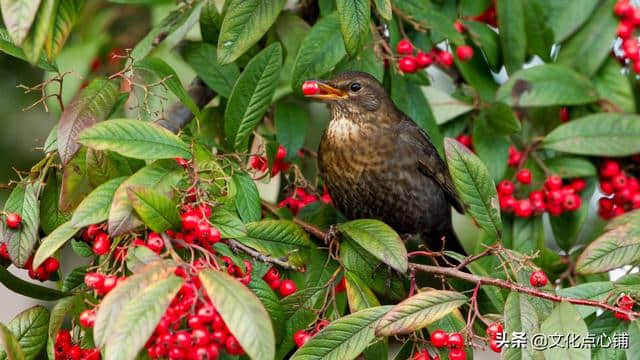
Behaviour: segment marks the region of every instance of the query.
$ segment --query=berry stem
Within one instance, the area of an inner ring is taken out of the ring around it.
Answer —
[[[246,253],[256,259],[262,262],[266,262],[274,264],[286,269],[297,271],[301,270],[298,266],[293,265],[286,261],[271,257],[263,254],[245,245],[234,239],[228,239],[227,241],[230,247],[235,250],[240,250]]]

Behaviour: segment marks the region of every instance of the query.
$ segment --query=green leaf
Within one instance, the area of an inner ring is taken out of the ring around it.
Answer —
[[[368,219],[360,219],[338,224],[338,229],[347,236],[378,259],[401,273],[406,273],[408,266],[407,251],[399,235],[390,227],[384,223],[378,220]]]
[[[5,287],[13,292],[35,299],[50,301],[59,299],[68,296],[68,293],[49,288],[31,283],[15,276],[4,267],[0,265],[0,281]]]
[[[526,31],[525,12],[523,0],[512,0],[510,1],[503,1],[496,3],[496,8],[500,30],[499,34],[502,50],[504,64],[508,73],[511,74],[521,69],[525,61],[527,48],[526,37]]]
[[[105,119],[110,113],[117,99],[119,88],[117,82],[100,78],[96,78],[84,89],[80,91],[72,101],[66,107],[61,116],[57,134],[57,145],[60,158],[63,164],[67,164],[78,151],[81,146],[76,140],[81,131]]]
[[[301,86],[304,81],[320,77],[326,74],[331,70],[345,57],[346,53],[344,42],[340,33],[336,29],[340,26],[337,12],[320,19],[312,28],[301,44],[293,67],[292,82],[292,87],[295,93],[301,94]]]
[[[523,254],[527,254],[531,255],[538,251],[542,251],[544,247],[544,226],[541,217],[531,217],[529,218],[515,218],[513,225],[513,244],[511,248]]]
[[[157,191],[164,194],[171,194],[174,186],[181,178],[183,174],[183,169],[179,167],[175,161],[170,159],[157,161],[141,169],[119,185],[113,197],[113,201],[109,213],[108,222],[110,235],[115,236],[126,233],[143,224],[133,214],[134,210],[127,194],[127,189],[133,186],[141,186],[152,188]]]
[[[464,43],[464,39],[461,34],[456,31],[452,20],[444,14],[438,10],[435,4],[418,0],[392,0],[392,5],[406,16],[417,22],[422,28],[429,29],[437,33],[438,39],[445,38],[457,45]]]
[[[380,336],[389,336],[401,334],[407,334],[417,330],[421,329],[445,316],[455,309],[467,302],[467,298],[462,294],[454,291],[438,290],[426,290],[418,293],[395,305],[380,321],[376,327],[376,334]]]
[[[457,117],[473,110],[473,106],[459,100],[451,96],[445,92],[433,86],[423,87],[423,91],[431,107],[434,116],[438,125],[441,125]]]
[[[59,249],[78,232],[78,228],[74,227],[70,221],[61,225],[48,236],[43,239],[35,254],[33,261],[33,269],[38,268],[48,257],[53,256],[58,249]]]
[[[527,296],[512,291],[507,298],[504,310],[505,334],[512,334],[515,332],[521,332],[530,335],[535,334],[539,332],[539,320],[535,309],[528,300]],[[541,352],[534,350],[529,339],[528,344],[522,347],[506,347],[504,350],[504,359],[532,359],[543,360],[543,355]]]
[[[179,7],[173,10],[140,41],[139,41],[130,54],[133,59],[142,60],[151,53],[154,49],[163,48],[172,48],[181,41],[198,21],[204,2],[197,2],[197,3]]]
[[[114,178],[125,175],[129,175],[133,173],[128,167],[128,162],[125,158],[117,159],[121,156],[111,152],[91,149],[87,149],[86,159],[87,173],[91,185],[96,187]]]
[[[599,2],[598,0],[583,0],[579,1],[571,0],[540,0],[541,5],[546,9],[545,13],[548,25],[552,30],[554,34],[554,42],[559,43],[566,39],[583,25],[593,12]]]
[[[291,11],[286,11],[281,13],[274,25],[275,31],[279,39],[282,44],[285,56],[281,72],[280,80],[281,88],[289,94],[292,90],[291,86],[293,69],[298,52],[302,42],[310,31],[311,26],[303,19]],[[273,99],[278,99],[280,94],[275,94]]]
[[[28,60],[33,64],[37,64],[42,54],[42,50],[46,41],[54,19],[53,16],[58,5],[58,0],[42,0],[42,2],[31,30],[22,44],[22,47]]]
[[[234,85],[240,74],[237,65],[234,63],[223,65],[219,64],[216,57],[216,50],[215,46],[205,43],[200,42],[187,44],[182,55],[186,61],[206,84],[213,90],[227,99],[231,94]]]
[[[476,16],[481,14],[488,9],[491,4],[491,0],[461,0],[459,3],[459,8],[461,15],[466,16]]]
[[[561,296],[579,299],[587,299],[597,301],[606,300],[614,289],[613,283],[608,281],[600,281],[596,282],[593,282],[581,284],[566,288],[557,289],[556,293]],[[591,306],[580,306],[576,305],[576,308],[583,318],[585,318],[595,313],[597,309]]]
[[[274,116],[275,120],[276,136],[277,141],[286,149],[287,159],[293,159],[304,143],[309,125],[309,115],[304,109],[297,105],[290,103],[280,103],[276,106]]]
[[[131,299],[122,309],[117,318],[113,321],[114,325],[106,340],[104,353],[106,360],[135,360],[138,354],[153,333],[157,324],[161,319],[171,302],[182,286],[184,280],[177,276],[171,275],[166,278],[153,283],[136,296]]]
[[[526,44],[529,55],[534,54],[539,56],[544,62],[551,62],[551,49],[554,43],[553,40],[553,32],[547,25],[545,17],[540,14],[544,14],[544,10],[538,0],[522,0],[523,8],[525,17],[526,33]]]
[[[369,308],[380,306],[380,303],[369,287],[361,280],[359,279],[357,275],[351,272],[347,271],[345,275],[346,279],[346,291],[350,310],[352,313]]]
[[[629,324],[628,331],[630,347],[626,351],[627,359],[632,359],[636,355],[637,355],[640,350],[640,320],[635,320]]]
[[[211,223],[220,231],[222,238],[235,238],[242,237],[247,235],[247,230],[240,218],[230,211],[221,207],[217,207],[212,211],[212,215],[210,219]]]
[[[494,101],[496,90],[499,88],[491,74],[490,67],[483,56],[478,55],[467,61],[462,61],[456,57],[454,57],[455,64],[463,78],[467,83],[473,87],[475,92],[483,101]],[[474,51],[479,54],[480,50],[474,47]]]
[[[127,268],[133,273],[137,273],[144,270],[145,266],[153,262],[162,259],[158,255],[146,246],[139,246],[132,248],[127,252],[127,256],[126,260]]]
[[[22,267],[30,256],[39,238],[38,234],[39,220],[38,184],[20,183],[14,189],[5,203],[4,209],[5,213],[17,213],[22,217],[22,221],[18,229],[11,229],[6,226],[5,222],[2,222],[2,230],[4,242],[6,243],[9,254],[13,263],[19,267]]]
[[[23,50],[19,47],[14,44],[11,39],[7,31],[4,27],[0,26],[0,51],[1,51],[11,56],[27,61],[27,57]],[[53,72],[57,71],[57,67],[55,63],[51,63],[41,56],[37,66],[43,70]]]
[[[223,20],[218,41],[217,55],[219,64],[227,64],[233,62],[255,44],[267,31],[275,21],[283,7],[286,1],[282,0],[233,0],[228,4],[225,16]]]
[[[334,321],[322,331],[314,336],[291,357],[291,360],[310,360],[314,359],[331,360],[348,360],[355,359],[376,337],[374,333],[375,324],[379,322],[381,317],[391,309],[391,306],[379,306],[357,312]]]
[[[529,68],[519,71],[511,76],[509,80],[500,87],[496,95],[496,99],[512,106],[519,106],[523,107],[532,106],[575,105],[580,105],[593,102],[599,99],[597,91],[588,79],[565,66],[553,64],[547,64]]]
[[[487,169],[477,156],[465,147],[453,139],[447,138],[445,141],[445,150],[448,167],[459,195],[463,203],[468,206],[466,210],[488,234],[499,239],[502,233],[502,225],[496,189],[493,181]]]
[[[269,106],[276,87],[282,61],[282,50],[279,44],[275,43],[262,51],[249,62],[236,83],[234,87],[225,111],[224,127],[228,142],[235,150],[246,151],[249,138],[253,130],[262,118]]]
[[[392,10],[391,1],[389,0],[372,0],[375,5],[378,12],[385,20],[390,21],[392,18]]]
[[[596,169],[592,162],[586,159],[575,157],[564,157],[560,156],[545,160],[545,166],[553,173],[558,175],[563,178],[588,177],[596,175]]]
[[[130,312],[135,309],[127,305],[135,303],[133,300],[139,295],[144,296],[145,290],[162,280],[167,279],[175,271],[175,265],[170,261],[159,261],[147,265],[141,272],[131,275],[123,282],[118,284],[101,302],[97,315],[93,331],[94,340],[96,345],[100,347],[112,342],[114,333],[123,329],[117,329],[117,324],[126,308]],[[141,347],[150,335],[150,333],[143,340]],[[155,327],[155,323],[151,327],[151,331]],[[134,324],[127,324],[130,326]]]
[[[88,172],[86,161],[86,154],[87,150],[83,147],[76,155],[72,157],[70,161],[64,166],[62,184],[60,191],[59,208],[63,211],[70,211],[76,208],[79,204],[91,191],[91,184],[89,183]]]
[[[260,198],[257,187],[251,178],[245,173],[238,172],[234,174],[232,178],[237,190],[235,201],[236,208],[244,223],[259,221],[262,216]]]
[[[293,222],[288,220],[262,220],[262,221],[246,224],[248,236],[239,238],[238,240],[248,246],[250,246],[263,253],[277,258],[284,257],[288,257],[290,262],[294,265],[300,266],[304,265],[310,249],[314,247],[307,234],[297,225]]]
[[[580,255],[576,263],[576,271],[582,274],[591,274],[605,272],[626,265],[634,263],[640,259],[640,224],[636,224],[629,222],[604,233],[586,247]]]
[[[260,301],[248,288],[226,273],[210,270],[204,270],[199,273],[199,277],[206,292],[222,318],[247,354],[252,359],[273,359],[275,355],[275,336],[269,315]]]
[[[14,43],[20,46],[26,38],[36,17],[40,4],[41,0],[0,0],[0,5],[2,12],[2,17],[5,25]]]
[[[586,116],[561,125],[552,131],[546,136],[541,145],[545,148],[575,154],[605,156],[627,156],[640,152],[640,116],[633,114],[599,113]]]
[[[60,299],[52,308],[47,333],[47,354],[49,359],[55,359],[55,340],[58,333],[63,324],[66,314],[70,312],[73,308],[77,306],[78,302],[82,302],[81,297],[76,295],[77,296],[71,296]]]
[[[200,119],[200,110],[194,101],[184,88],[178,76],[171,66],[161,59],[157,57],[149,57],[134,63],[134,69],[139,70],[145,70],[155,74],[163,83],[179,100],[183,104],[197,117]]]
[[[79,19],[87,0],[62,0],[57,2],[57,6],[55,10],[53,23],[47,39],[44,45],[44,48],[47,58],[52,61],[59,55],[70,34],[73,27],[78,19]]]
[[[62,291],[71,291],[81,286],[84,282],[84,277],[87,272],[87,266],[83,266],[76,268],[69,273],[64,279],[62,285]]]
[[[368,38],[370,30],[369,28],[370,22],[370,7],[369,0],[336,0],[337,9],[340,22],[340,29],[342,33],[346,49],[350,56],[355,56],[364,45]]]
[[[23,353],[25,360],[33,360],[38,356],[46,343],[50,312],[44,306],[38,305],[23,311],[14,317],[7,325],[7,329],[11,331],[18,343]],[[0,360],[5,358],[0,354]]]
[[[575,306],[567,302],[563,302],[556,306],[549,316],[541,325],[541,331],[548,336],[552,334],[576,334],[577,336],[584,337],[588,335],[588,329],[584,321],[577,310]],[[544,350],[545,359],[587,360],[591,360],[591,354],[588,348],[582,349],[578,347],[550,347]]]
[[[114,119],[95,125],[83,131],[78,135],[77,140],[82,144],[97,150],[110,150],[128,157],[146,160],[173,158],[179,157],[187,159],[191,158],[191,152],[188,145],[181,140],[178,136],[155,124],[132,119]]]
[[[482,113],[491,129],[501,134],[508,135],[519,132],[521,129],[521,125],[512,108],[501,102],[494,102],[486,109]]]
[[[609,55],[611,48],[611,42],[615,37],[617,31],[618,19],[613,12],[613,6],[616,0],[604,0],[601,4],[594,12],[585,25],[565,43],[561,47],[557,57],[556,62],[573,68],[577,71],[588,76],[594,75]]]
[[[467,27],[470,38],[477,47],[481,48],[489,65],[494,72],[498,72],[502,66],[502,50],[498,34],[485,23],[474,21],[465,21],[464,24]]]
[[[22,350],[18,341],[11,331],[4,324],[0,323],[0,344],[3,350],[0,354],[0,359],[17,360],[24,360],[25,358],[24,352]]]
[[[612,57],[607,59],[593,79],[594,84],[601,98],[608,100],[625,112],[632,113],[636,111],[635,99],[629,77],[624,75],[622,71],[622,67],[618,61]]]
[[[120,177],[108,181],[94,189],[78,206],[75,211],[71,220],[74,227],[78,228],[85,227],[92,224],[96,224],[104,221],[108,219],[115,192],[119,187],[128,177]]]
[[[72,212],[62,212],[59,207],[60,192],[62,184],[62,178],[58,172],[59,171],[53,171],[48,175],[47,182],[41,195],[40,208],[40,213],[41,217],[40,221],[40,225],[43,231],[47,234],[49,234],[62,224],[70,220],[72,215]]]
[[[84,241],[78,241],[72,238],[71,242],[71,246],[73,251],[78,255],[85,258],[92,257],[96,254],[93,253],[92,247]]]
[[[473,124],[473,146],[475,151],[478,156],[486,166],[492,178],[496,182],[502,179],[507,169],[508,153],[510,143],[505,135],[496,134],[496,127],[488,123],[489,116],[484,116],[475,120]]]
[[[151,188],[139,186],[132,186],[127,189],[127,194],[132,205],[138,215],[145,224],[152,230],[158,233],[164,232],[169,229],[179,229],[181,225],[181,219],[178,210],[178,206],[176,202]]]
[[[284,309],[280,301],[278,294],[261,278],[259,278],[254,275],[251,282],[247,286],[258,298],[269,314],[273,324],[277,342],[284,334],[284,326],[286,319]],[[215,245],[221,244],[220,242]]]

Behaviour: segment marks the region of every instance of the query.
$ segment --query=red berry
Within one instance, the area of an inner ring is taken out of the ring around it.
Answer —
[[[461,349],[464,345],[464,340],[461,334],[459,333],[450,333],[448,337],[447,346],[451,349]]]
[[[437,60],[439,64],[445,67],[449,67],[453,64],[454,60],[453,56],[450,52],[446,51],[439,51],[437,54]]]
[[[530,284],[535,287],[543,287],[547,284],[548,280],[548,278],[546,274],[541,270],[537,270],[537,271],[532,272],[530,276]]]
[[[517,201],[514,196],[510,195],[505,195],[503,196],[499,196],[499,198],[500,208],[504,211],[509,212],[513,211],[516,205]]]
[[[460,22],[461,21],[456,20],[455,22],[454,20],[454,26],[459,33],[463,33],[467,30],[466,29],[465,25]]]
[[[213,341],[219,344],[224,345],[228,336],[227,332],[220,330],[214,330],[211,336],[212,341]]]
[[[430,360],[430,356],[427,350],[425,349],[423,349],[418,352],[414,354],[414,356],[410,359],[415,360]]]
[[[612,178],[612,183],[615,189],[619,191],[625,188],[626,188],[628,182],[627,179],[628,179],[624,172],[621,172]]]
[[[114,275],[109,275],[104,278],[104,281],[102,286],[99,290],[100,293],[104,295],[108,294],[108,293],[116,287],[119,281],[118,277]]]
[[[489,342],[490,347],[493,352],[499,353],[502,351],[502,347],[501,346],[495,338],[491,338]]]
[[[181,158],[180,159],[179,157],[174,159],[177,163],[179,165],[183,167],[183,168],[187,168],[189,165],[189,161],[187,159]]]
[[[302,93],[305,95],[314,95],[319,93],[320,89],[318,83],[315,81],[305,81],[302,86]]]
[[[514,183],[509,180],[502,180],[498,185],[497,189],[500,195],[506,196],[508,195],[512,195],[514,191]]]
[[[617,16],[624,17],[630,16],[633,14],[634,10],[633,6],[631,4],[628,0],[618,0],[614,7],[614,12]]]
[[[497,323],[491,323],[487,328],[486,333],[491,339],[495,339],[496,338],[498,334],[502,333],[504,330],[501,324]]]
[[[574,179],[570,184],[571,188],[573,188],[576,192],[580,192],[586,188],[586,184],[585,180],[581,179]]]
[[[570,119],[569,109],[566,107],[562,107],[560,110],[559,117],[560,115],[560,121],[563,123],[565,123],[569,121]]]
[[[220,349],[218,345],[216,344],[209,344],[207,347],[208,354],[209,356],[209,360],[217,360],[219,356],[220,352]]]
[[[467,134],[462,134],[458,136],[457,135],[456,140],[468,148],[471,148],[473,145],[473,140],[471,136]]]
[[[288,296],[296,292],[297,291],[297,287],[295,283],[291,280],[286,279],[282,281],[278,290],[281,296],[284,297]]]
[[[91,309],[87,309],[82,312],[79,317],[79,323],[82,327],[87,328],[91,328],[94,326],[96,318],[96,314],[95,310]]]
[[[205,221],[201,221],[197,226],[195,232],[198,239],[202,241],[208,241],[210,235],[211,229],[210,225]]]
[[[104,284],[105,276],[101,274],[94,272],[88,272],[87,274],[86,272],[84,279],[84,283],[91,289],[96,290],[102,288],[103,284]]]
[[[96,224],[92,224],[87,227],[86,232],[87,237],[92,240],[100,233],[102,232],[102,228],[101,226]]]
[[[449,336],[444,330],[438,329],[431,333],[430,338],[432,345],[437,348],[442,348],[448,346],[448,340]]]
[[[278,151],[277,149],[275,160],[277,161],[281,161],[285,159],[287,154],[286,149],[284,146],[279,146]]]
[[[415,57],[417,65],[420,68],[425,68],[429,66],[433,63],[433,58],[428,54],[421,51],[419,51]]]
[[[274,290],[274,291],[279,289],[282,281],[280,279],[276,279],[270,282],[267,282],[270,288]]]
[[[43,266],[47,273],[52,273],[56,272],[59,268],[60,263],[59,262],[56,258],[50,257],[45,260],[45,261],[42,266]]]
[[[280,274],[277,268],[273,267],[271,268],[270,268],[264,276],[263,278],[267,283],[272,282],[280,279]]]
[[[344,276],[340,281],[335,287],[335,291],[338,293],[340,293],[346,291],[346,279]]]
[[[232,336],[229,336],[226,341],[225,344],[225,348],[229,354],[234,355],[239,355],[244,353],[244,352],[241,346],[238,342],[236,338]]]
[[[564,209],[568,210],[569,211],[574,211],[578,209],[581,205],[581,198],[576,194],[569,194],[564,197],[563,205]]]
[[[624,309],[628,310],[632,309],[633,305],[634,305],[634,301],[631,297],[627,295],[622,295],[618,300],[618,306]]]
[[[161,236],[160,234],[154,232],[150,232],[147,239],[146,246],[153,251],[158,254],[162,252],[164,249],[164,241]]]
[[[547,190],[557,190],[561,189],[562,185],[562,178],[556,175],[550,175],[545,181],[544,185]]]
[[[527,218],[531,216],[533,212],[533,208],[530,200],[528,199],[523,199],[517,201],[514,208],[514,212],[516,216],[524,218]]]
[[[623,39],[627,39],[628,38],[632,35],[634,27],[632,23],[625,21],[621,21],[618,25],[617,32],[618,36]]]
[[[466,358],[466,354],[464,350],[462,349],[451,349],[448,356],[449,358],[449,360],[465,360]]]
[[[69,349],[66,355],[67,355],[66,360],[80,360],[82,356],[82,351],[81,347],[77,345],[72,345]]]
[[[200,221],[200,218],[197,213],[193,211],[189,211],[181,215],[182,225],[183,229],[186,230],[191,231],[196,229]]]
[[[456,50],[456,54],[459,60],[463,62],[470,60],[473,57],[474,51],[472,47],[467,45],[461,45],[463,46],[459,46]]]
[[[208,344],[211,340],[208,332],[204,329],[200,328],[196,328],[191,331],[191,343],[196,346],[204,346]]]
[[[109,252],[111,245],[111,241],[109,237],[106,233],[100,233],[96,238],[92,248],[94,253],[95,254],[99,256],[103,255]]]
[[[405,73],[414,73],[418,68],[418,66],[416,58],[410,55],[407,55],[398,60],[398,65],[401,71]]]
[[[400,54],[405,55],[412,54],[413,50],[413,46],[409,39],[402,39],[397,43],[396,48],[397,53]]]
[[[6,224],[9,228],[16,229],[20,227],[22,219],[20,215],[16,213],[9,213],[6,217]]]
[[[522,169],[517,173],[516,178],[520,183],[527,185],[531,183],[532,177],[531,171],[527,169]]]
[[[173,347],[169,352],[169,359],[172,360],[180,360],[185,359],[185,353],[183,349],[177,347]]]
[[[214,244],[220,241],[221,239],[221,234],[219,230],[215,226],[211,226],[209,230],[209,235],[207,239],[208,242]]]
[[[303,345],[311,339],[311,335],[307,332],[304,330],[298,330],[293,336],[294,343],[295,343],[298,348],[302,347]]]
[[[600,174],[604,177],[611,178],[619,174],[621,170],[618,162],[613,160],[606,160],[601,164],[600,169]]]

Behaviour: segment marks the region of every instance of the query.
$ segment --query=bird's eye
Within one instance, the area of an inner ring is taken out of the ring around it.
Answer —
[[[361,88],[361,84],[356,82],[355,82],[350,85],[350,90],[354,92],[358,92]]]

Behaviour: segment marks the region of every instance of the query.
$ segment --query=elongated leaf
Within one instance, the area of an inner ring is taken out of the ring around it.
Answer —
[[[273,359],[275,355],[275,336],[269,315],[255,294],[237,280],[226,273],[210,270],[200,271],[199,277],[209,297],[231,332],[251,359]]]
[[[342,33],[347,52],[352,56],[356,55],[366,42],[368,38],[370,30],[370,7],[369,0],[336,0],[337,9],[340,22],[340,29]]]
[[[553,64],[547,64],[530,68],[519,71],[511,76],[509,80],[500,87],[496,95],[496,99],[512,106],[540,106],[563,105],[579,105],[597,101],[599,97],[597,91],[587,78],[564,66]]]
[[[305,139],[309,123],[309,115],[305,110],[296,105],[288,103],[277,104],[274,116],[275,120],[276,136],[278,141],[286,150],[288,159],[292,159],[298,151],[304,144]]]
[[[54,20],[51,30],[45,44],[44,49],[48,59],[53,61],[60,53],[70,34],[73,27],[80,16],[87,0],[61,0],[57,2],[57,6],[54,15],[53,14]]]
[[[471,39],[477,47],[481,48],[488,64],[493,71],[499,71],[503,64],[502,51],[499,35],[490,28],[490,26],[484,23],[475,21],[465,21],[464,24],[466,26]]]
[[[19,47],[14,44],[10,38],[9,34],[5,28],[0,26],[0,51],[17,58],[27,61],[27,57],[23,50]],[[57,67],[55,63],[50,63],[47,59],[41,56],[37,64],[38,67],[46,71],[50,71],[52,72],[57,71]]]
[[[46,41],[51,27],[54,20],[53,14],[54,15],[58,4],[58,0],[41,0],[41,5],[31,30],[22,44],[22,47],[28,60],[33,64],[37,64],[39,59],[41,58],[42,50]]]
[[[541,325],[541,331],[547,335],[554,334],[576,334],[577,336],[584,337],[588,335],[588,329],[584,321],[578,312],[575,306],[567,302],[562,302],[553,310],[549,316]],[[589,348],[569,347],[550,347],[544,350],[546,359],[587,360],[591,360],[591,354]]]
[[[546,10],[545,14],[547,18],[547,23],[553,31],[555,42],[559,43],[565,40],[577,30],[587,21],[600,1],[596,0],[583,0],[579,1],[567,0],[541,0],[540,2]]]
[[[309,250],[313,247],[308,235],[297,225],[291,221],[287,220],[264,220],[262,221],[250,223],[246,225],[248,233],[247,237],[238,238],[239,241],[260,251],[268,255],[276,257],[289,257],[289,261],[295,265],[303,265],[309,254]]]
[[[422,28],[431,29],[437,34],[431,34],[437,43],[445,38],[457,45],[461,45],[464,41],[463,37],[456,31],[450,18],[442,12],[432,3],[419,0],[391,0],[393,7],[399,10],[403,15],[412,19],[418,23]]]
[[[197,43],[188,44],[185,48],[183,55],[188,64],[192,67],[201,79],[212,89],[222,96],[228,98],[231,94],[234,85],[240,74],[237,65],[234,63],[223,65],[219,64],[216,57],[216,50],[215,46],[205,43],[199,42]]]
[[[237,173],[233,175],[234,184],[238,189],[235,200],[236,208],[244,223],[259,221],[261,218],[261,208],[260,199],[257,187],[251,178],[247,175],[243,173]]]
[[[637,355],[640,350],[640,321],[636,320],[629,324],[628,330],[629,336],[629,340],[630,346],[626,351],[627,359],[630,359]]]
[[[13,292],[35,299],[49,301],[56,300],[70,295],[68,293],[49,288],[25,281],[17,277],[2,266],[0,266],[0,281],[5,287]]]
[[[64,212],[60,210],[59,205],[60,192],[62,184],[62,176],[56,171],[52,171],[48,176],[46,185],[42,193],[40,203],[40,226],[46,234],[49,234],[62,224],[70,220],[72,213],[70,212]]]
[[[96,187],[111,179],[127,174],[131,174],[133,172],[121,171],[115,158],[117,154],[107,151],[103,151],[91,149],[87,149],[86,159],[87,173],[91,185]]]
[[[474,121],[472,133],[473,139],[473,145],[475,152],[487,167],[492,178],[497,182],[503,178],[507,169],[508,151],[510,144],[507,137],[496,133],[496,127],[488,122],[490,116],[484,116]]]
[[[462,294],[453,291],[439,290],[426,290],[406,299],[393,307],[380,321],[376,327],[376,334],[380,336],[389,336],[399,334],[406,334],[425,327],[431,323],[442,318],[455,309],[467,302],[467,298]]]
[[[357,275],[351,272],[346,272],[345,276],[346,278],[346,289],[349,306],[352,313],[368,308],[380,306],[380,303],[369,287],[361,280],[359,279]]]
[[[86,154],[87,150],[84,147],[79,150],[64,167],[61,189],[60,188],[59,208],[63,211],[70,211],[76,208],[79,204],[91,191],[91,185],[89,181],[89,176],[86,161]]]
[[[141,61],[139,61],[134,64],[134,68],[140,70],[145,70],[154,73],[164,84],[196,117],[200,118],[200,110],[191,97],[184,88],[178,76],[171,66],[161,59],[156,57],[152,57],[150,58],[146,58]]]
[[[128,177],[119,177],[106,182],[95,189],[79,204],[74,213],[71,222],[74,227],[78,228],[102,222],[108,219],[115,192],[118,188]]]
[[[157,324],[161,319],[174,297],[180,289],[184,280],[178,276],[172,275],[164,279],[154,282],[133,298],[124,306],[114,323],[113,331],[107,339],[104,352],[106,360],[135,360],[139,352],[152,334]]]
[[[291,360],[309,360],[313,359],[334,360],[348,360],[355,359],[362,351],[368,347],[371,341],[375,339],[374,329],[376,323],[379,323],[381,317],[385,315],[391,308],[391,306],[379,306],[372,308],[366,309],[344,317],[333,322],[310,340],[292,356]]]
[[[101,347],[112,341],[109,339],[116,330],[116,324],[127,305],[137,296],[143,293],[145,289],[161,280],[166,279],[175,271],[175,265],[170,261],[158,261],[148,265],[140,272],[130,276],[123,282],[118,284],[102,301],[98,312],[93,330],[93,336],[96,345]],[[156,326],[153,323],[151,329]],[[147,336],[141,345],[147,340]]]
[[[527,296],[512,291],[507,298],[504,310],[504,317],[506,334],[512,334],[515,332],[522,332],[526,334],[535,334],[539,332],[539,320],[536,311],[529,301]],[[518,347],[506,347],[504,350],[504,360],[529,359],[543,360],[543,354],[533,349],[532,345],[529,340],[528,346]]]
[[[84,277],[87,272],[87,266],[82,266],[72,270],[64,279],[62,285],[62,291],[71,291],[81,286],[84,282]],[[84,242],[81,243],[85,244]]]
[[[220,207],[213,210],[211,218],[211,223],[217,227],[221,234],[222,238],[233,238],[242,237],[247,235],[247,230],[245,226],[238,216],[230,211],[221,207]]]
[[[159,160],[143,168],[120,184],[113,196],[113,200],[108,218],[109,232],[112,236],[116,236],[125,233],[134,229],[142,224],[133,214],[134,210],[127,194],[127,188],[134,186],[143,186],[155,189],[157,191],[166,194],[171,194],[173,186],[179,181],[183,173],[183,169],[179,168],[177,164],[174,160]]]
[[[592,162],[583,158],[573,157],[556,157],[546,160],[545,159],[545,164],[551,172],[560,176],[563,178],[583,177],[596,176],[596,169]]]
[[[614,284],[608,281],[599,281],[597,282],[593,282],[581,284],[571,287],[559,289],[557,290],[557,294],[562,296],[580,299],[586,299],[598,301],[605,300],[614,289]],[[589,306],[575,306],[583,318],[584,318],[596,312],[596,308]]]
[[[375,5],[378,12],[385,20],[390,21],[392,18],[392,8],[390,0],[372,0]]]
[[[188,145],[181,140],[178,136],[163,128],[154,124],[132,119],[113,119],[93,126],[81,132],[77,139],[81,143],[97,150],[110,150],[119,153],[124,156],[146,160],[173,158],[191,158],[191,152]]]
[[[459,195],[463,203],[468,206],[467,211],[477,222],[479,226],[493,236],[500,238],[502,233],[502,226],[498,201],[494,183],[487,169],[481,161],[468,149],[453,139],[447,138],[445,141],[445,149],[448,167]]]
[[[38,240],[39,217],[38,184],[20,183],[14,189],[5,203],[4,210],[7,213],[16,213],[20,215],[22,219],[19,229],[11,229],[6,226],[5,222],[2,222],[2,230],[9,254],[13,263],[20,267],[24,265],[31,254]]]
[[[301,44],[293,67],[292,82],[292,87],[294,92],[301,93],[301,85],[306,80],[318,78],[326,74],[334,67],[345,57],[346,53],[344,42],[340,33],[335,30],[339,27],[339,20],[338,15],[334,13],[319,20],[312,28]]]
[[[44,306],[38,305],[23,311],[14,317],[7,325],[7,327],[15,337],[22,351],[25,360],[33,360],[39,355],[46,343],[50,312]],[[0,354],[0,360],[5,358]]]
[[[584,274],[600,273],[626,265],[634,263],[640,259],[640,225],[629,222],[605,233],[599,237],[585,248],[578,259],[576,265],[576,269],[579,273]]]
[[[551,29],[547,24],[544,16],[540,15],[544,13],[544,9],[538,0],[520,0],[522,1],[525,18],[526,32],[526,40],[527,52],[529,55],[534,54],[539,56],[543,61],[548,62],[552,61],[551,56],[551,50],[553,43],[553,33]]]
[[[601,98],[607,99],[625,112],[631,113],[635,112],[636,101],[635,100],[631,83],[628,76],[624,76],[622,72],[622,65],[614,58],[608,58],[593,79],[594,84]]]
[[[277,43],[264,49],[249,62],[234,87],[226,108],[224,124],[225,133],[229,144],[235,149],[241,151],[246,150],[251,133],[262,117],[269,106],[275,90],[282,62],[282,47]]]
[[[500,27],[500,39],[503,51],[502,53],[505,66],[509,73],[513,73],[521,69],[526,57],[526,31],[525,12],[523,0],[515,0],[511,1],[503,1],[496,4],[499,25]]]
[[[258,278],[254,275],[251,282],[248,284],[248,288],[256,295],[267,311],[271,318],[277,343],[284,335],[284,327],[286,319],[284,309],[280,301],[278,294],[262,279]]]
[[[612,156],[623,156],[635,154],[640,151],[640,116],[609,113],[600,113],[586,116],[562,125],[555,129],[545,137],[542,146],[546,148],[569,153],[585,155]]]
[[[14,335],[4,324],[0,323],[0,344],[3,350],[0,353],[0,358],[4,359],[13,360],[24,360],[25,358],[24,352],[22,350],[18,341]]]
[[[14,43],[20,46],[27,36],[38,11],[41,0],[0,0],[0,5],[2,12],[2,17],[5,25]]]
[[[511,108],[505,104],[500,102],[495,102],[482,113],[491,128],[501,134],[509,135],[521,131],[521,124]]]
[[[338,225],[338,229],[363,248],[369,252],[381,261],[402,273],[406,273],[408,266],[408,261],[406,249],[400,237],[392,228],[380,221],[368,219],[361,219],[347,222]]]
[[[65,109],[61,116],[58,128],[57,139],[58,151],[63,164],[67,164],[80,148],[77,138],[81,131],[105,119],[109,114],[116,101],[119,90],[117,83],[114,81],[97,78],[78,94]]]
[[[138,273],[144,270],[145,266],[153,262],[161,259],[159,255],[158,255],[146,246],[137,246],[127,252],[127,257],[126,261],[127,267],[132,273]]]
[[[70,296],[59,300],[53,307],[51,311],[50,320],[48,325],[47,338],[47,354],[49,359],[55,359],[55,339],[64,321],[65,317],[81,300],[81,296]]]
[[[151,188],[133,186],[127,189],[127,193],[130,201],[133,207],[144,223],[151,229],[156,232],[160,233],[170,229],[176,229],[180,228],[181,220],[178,210],[178,205],[171,199],[159,193]]]
[[[70,221],[61,225],[48,236],[43,239],[33,259],[33,268],[37,268],[49,257],[55,254],[55,252],[65,244],[69,239],[75,235],[79,228],[74,227]]]
[[[430,105],[431,105],[432,111],[438,125],[441,125],[461,115],[473,110],[473,106],[454,98],[445,92],[433,86],[429,86],[427,87],[423,87],[423,91],[428,100]]]

